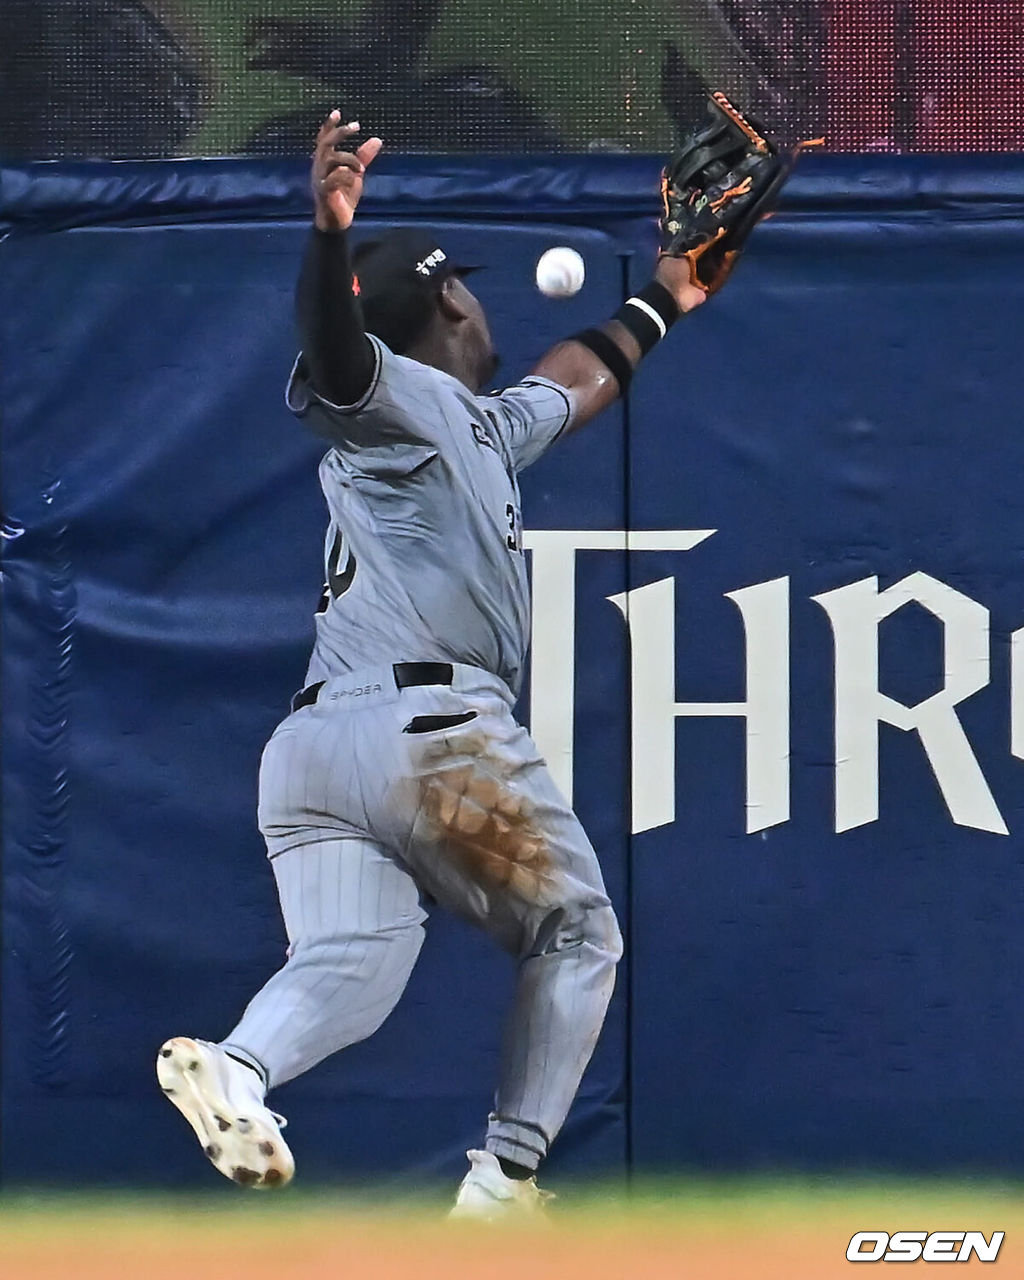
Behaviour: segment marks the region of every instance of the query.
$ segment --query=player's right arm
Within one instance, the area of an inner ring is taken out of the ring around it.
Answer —
[[[367,337],[353,291],[353,274],[347,234],[362,194],[365,172],[382,148],[381,140],[373,136],[354,151],[337,150],[339,145],[359,131],[358,123],[342,124],[338,110],[331,113],[318,132],[311,171],[314,223],[303,261],[296,294],[297,320],[303,348],[303,359],[310,384],[320,398],[338,407],[356,404],[370,387],[376,360],[374,349]]]
[[[586,330],[554,348],[533,371],[570,391],[578,407],[570,429],[588,420],[626,390],[637,362],[663,337],[679,317],[691,311],[725,284],[756,225],[771,213],[801,150],[812,142],[783,147],[752,117],[745,116],[720,92],[709,97],[706,116],[681,142],[662,173],[661,243],[654,279],[600,328]]]
[[[504,412],[505,436],[517,470],[521,470],[541,456],[562,435],[588,422],[618,398],[645,351],[629,327],[618,318],[612,318],[604,325],[556,344],[519,384],[507,388],[485,403]],[[691,285],[687,264],[666,257],[658,263],[652,283],[638,296],[642,306],[649,311],[653,302],[660,307],[664,326],[703,303],[707,294]],[[626,306],[618,314],[631,320]]]
[[[595,417],[618,398],[644,353],[632,331],[617,318],[612,318],[598,329],[586,331],[583,343],[576,337],[559,343],[543,356],[531,373],[557,383],[571,393],[576,409],[570,429],[574,430]],[[661,298],[662,330],[678,317],[691,312],[706,301],[707,293],[692,284],[688,263],[681,259],[663,258],[658,263],[650,287],[656,290],[655,300]]]

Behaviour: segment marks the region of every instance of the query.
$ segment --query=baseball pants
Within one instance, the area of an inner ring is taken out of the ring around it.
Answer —
[[[391,666],[329,679],[314,702],[284,719],[264,751],[260,775],[259,821],[272,862],[290,945],[285,965],[254,998],[224,1044],[260,1063],[272,1088],[302,1073],[329,1055],[372,1034],[393,1010],[409,979],[424,937],[425,903],[436,902],[485,929],[519,963],[515,999],[504,1037],[499,1081],[486,1139],[488,1151],[534,1169],[565,1120],[604,1020],[622,944],[594,851],[579,822],[552,781],[528,733],[512,719],[512,695],[500,679],[480,669],[454,664],[452,684],[397,688]]]

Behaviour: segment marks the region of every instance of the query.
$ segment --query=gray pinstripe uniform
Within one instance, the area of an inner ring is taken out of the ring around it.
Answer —
[[[565,1119],[604,1019],[622,943],[593,848],[512,710],[522,677],[529,627],[528,584],[522,550],[516,472],[538,458],[570,423],[574,408],[569,392],[537,376],[494,396],[478,397],[438,370],[395,355],[373,338],[376,361],[372,384],[358,405],[334,407],[315,394],[298,361],[286,392],[289,407],[332,443],[319,472],[331,516],[325,546],[327,584],[306,684],[323,682],[315,702],[284,719],[265,749],[260,774],[259,820],[275,873],[290,942],[288,962],[256,996],[225,1043],[259,1061],[273,1086],[298,1075],[332,1053],[373,1033],[396,1006],[423,943],[424,899],[435,900],[483,928],[518,960],[518,978],[486,1144],[493,1153],[534,1168]],[[410,661],[452,663],[452,683],[398,688],[392,663]]]

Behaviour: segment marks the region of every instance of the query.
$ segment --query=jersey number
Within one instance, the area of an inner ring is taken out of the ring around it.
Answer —
[[[521,553],[523,549],[522,544],[522,531],[520,515],[517,509],[512,503],[507,503],[505,511],[509,531],[506,536],[506,544],[509,549]]]
[[[326,561],[326,573],[327,579],[317,609],[318,614],[326,610],[332,598],[336,599],[343,595],[351,586],[356,573],[357,565],[354,553],[347,543],[341,530],[336,530],[335,537]]]

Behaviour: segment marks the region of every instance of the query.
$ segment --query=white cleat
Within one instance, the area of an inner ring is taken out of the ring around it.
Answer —
[[[520,1180],[508,1178],[502,1171],[497,1157],[488,1151],[471,1150],[467,1152],[471,1167],[458,1189],[455,1204],[448,1217],[468,1220],[491,1221],[542,1213],[546,1202],[554,1198],[554,1194],[538,1189],[535,1178]]]
[[[258,1074],[230,1056],[218,1046],[204,1041],[178,1036],[163,1043],[156,1062],[157,1074],[161,1089],[189,1122],[206,1154],[219,1172],[242,1186],[260,1189],[283,1187],[292,1179],[295,1160],[279,1132],[286,1122],[266,1107]]]

